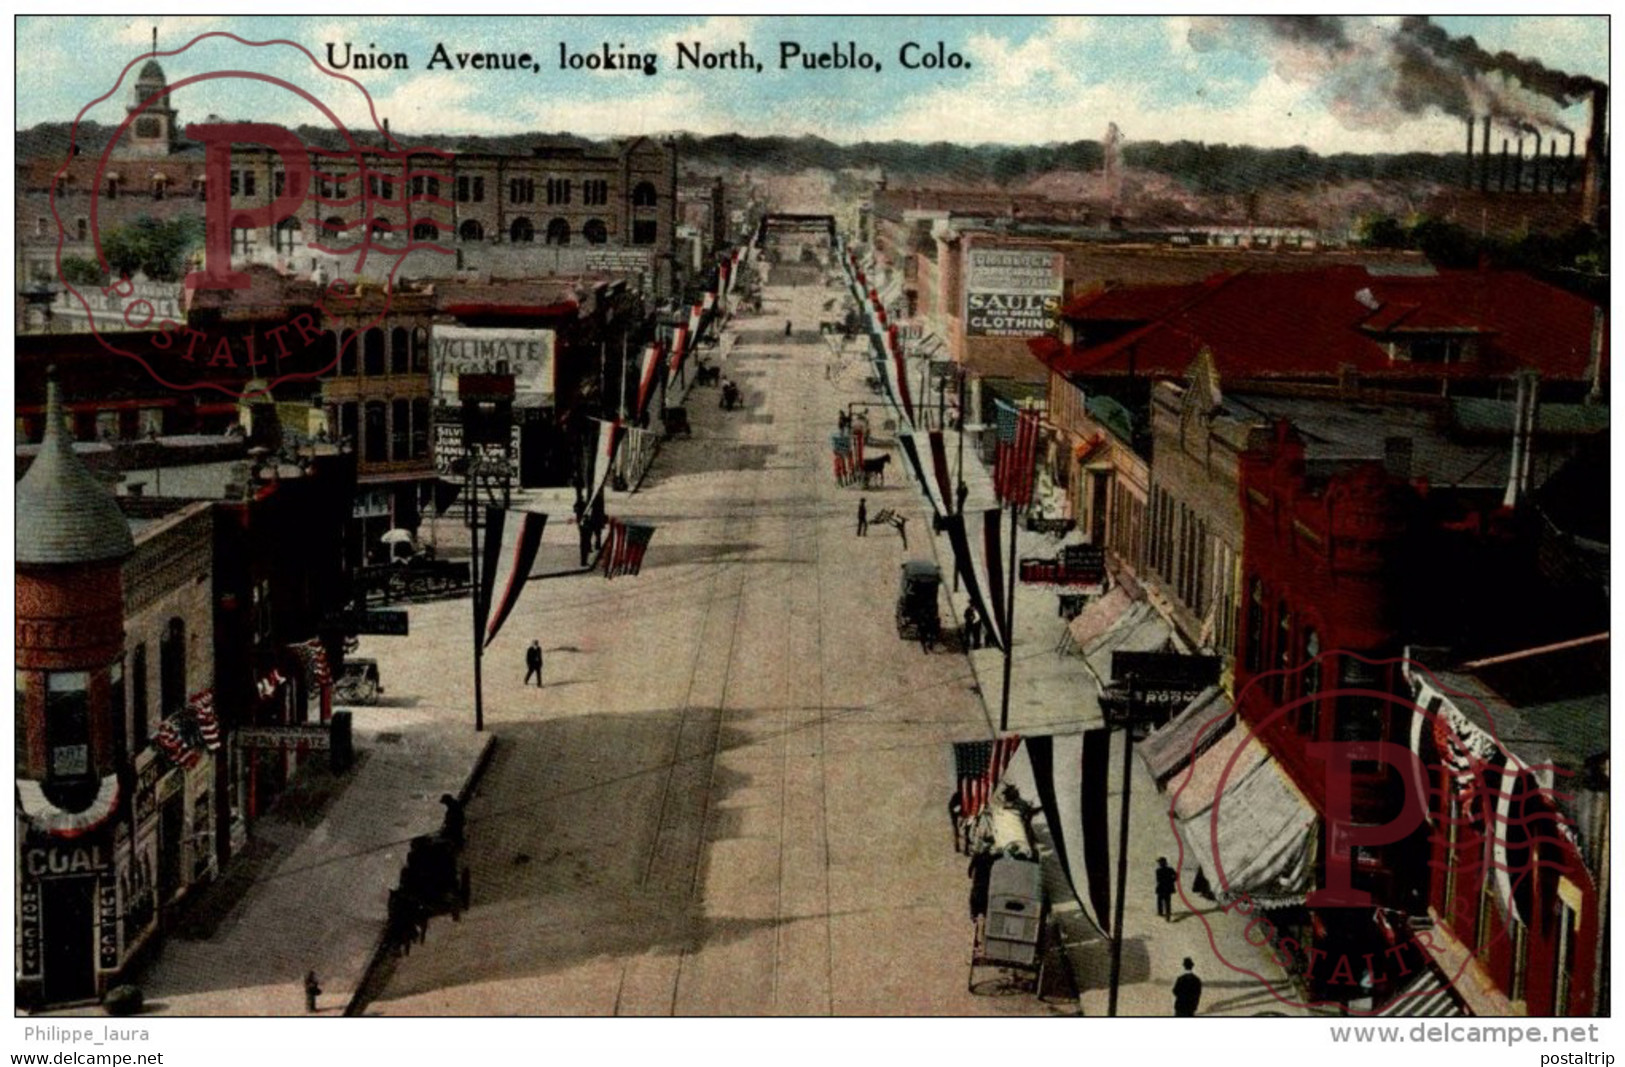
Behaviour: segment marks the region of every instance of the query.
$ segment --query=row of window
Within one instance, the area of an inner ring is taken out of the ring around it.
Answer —
[[[485,180],[483,176],[463,175],[456,178],[455,200],[462,203],[481,203],[485,201]],[[251,198],[257,195],[257,172],[249,169],[229,171],[230,195],[235,198]],[[570,179],[549,178],[545,182],[545,202],[549,205],[567,205],[572,203],[575,183]],[[581,182],[582,202],[589,206],[605,206],[610,203],[609,182],[603,179],[588,179]],[[314,183],[317,195],[325,199],[342,200],[347,196],[347,181],[318,171]],[[536,201],[536,180],[529,178],[510,179],[508,191],[510,204],[530,204]],[[409,179],[410,196],[440,196],[441,180],[436,176],[417,175]],[[394,200],[396,182],[391,178],[373,174],[368,176],[368,190],[373,199]],[[653,207],[658,205],[658,190],[652,182],[641,182],[632,189],[631,202],[634,207]],[[160,174],[152,179],[150,189],[153,200],[164,200],[169,193],[170,177]],[[111,200],[126,192],[122,178],[109,178],[103,188],[105,198]],[[286,172],[274,170],[271,174],[273,197],[281,197],[286,189]],[[206,199],[206,179],[197,178],[192,181],[192,193],[198,201]],[[56,187],[59,198],[67,193],[69,178],[58,178]]]
[[[413,330],[398,326],[387,332],[381,327],[372,327],[359,336],[352,330],[329,332],[322,362],[329,365],[336,360],[336,375],[341,376],[355,376],[358,372],[368,376],[425,372],[429,369],[429,340],[427,328],[418,327]]]
[[[1153,485],[1150,505],[1151,517],[1150,566],[1164,584],[1197,618],[1213,618],[1213,640],[1215,647],[1228,652],[1234,652],[1236,609],[1234,591],[1236,554],[1224,544],[1199,513],[1161,487]]]
[[[273,236],[277,251],[285,254],[293,252],[302,225],[295,219],[286,219],[279,223]],[[544,243],[551,245],[569,245],[575,235],[568,219],[554,218],[548,221],[541,235]],[[539,238],[535,224],[524,216],[511,220],[507,228],[508,242],[516,244],[534,243]],[[320,229],[320,239],[325,242],[341,242],[356,229],[337,216],[325,219]],[[659,226],[656,220],[635,220],[632,226],[632,245],[652,245],[658,241]],[[373,241],[386,244],[400,238],[400,228],[386,216],[371,220],[370,229]],[[579,235],[587,244],[606,244],[610,238],[605,220],[594,218],[583,222]],[[438,221],[425,219],[412,224],[412,241],[437,241],[441,239],[442,226]],[[460,241],[484,241],[487,237],[486,226],[478,220],[470,219],[462,222],[455,231]],[[245,227],[233,230],[233,247],[235,252],[248,253],[255,248],[257,231]]]
[[[427,398],[342,403],[330,408],[330,427],[338,436],[359,442],[362,462],[375,463],[421,459],[428,457],[431,424],[430,403]]]

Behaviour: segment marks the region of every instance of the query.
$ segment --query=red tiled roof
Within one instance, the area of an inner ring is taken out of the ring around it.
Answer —
[[[1161,316],[1179,304],[1200,293],[1209,282],[1196,283],[1118,286],[1097,290],[1077,297],[1064,306],[1062,313],[1063,318],[1105,322],[1112,321],[1149,321]]]
[[[1221,375],[1242,378],[1335,376],[1344,364],[1367,376],[1468,378],[1505,375],[1522,366],[1538,367],[1547,378],[1582,379],[1588,367],[1592,320],[1591,302],[1520,273],[1505,271],[1447,271],[1429,276],[1378,276],[1353,266],[1289,273],[1243,273],[1208,282],[1200,292],[1147,325],[1100,345],[1059,356],[1050,364],[1058,373],[1182,377],[1201,348],[1211,349]],[[1445,365],[1390,360],[1382,333],[1474,330],[1480,333],[1480,355],[1476,362]],[[1355,295],[1365,289],[1379,306],[1374,309]],[[1167,300],[1164,292],[1149,297],[1149,301]]]

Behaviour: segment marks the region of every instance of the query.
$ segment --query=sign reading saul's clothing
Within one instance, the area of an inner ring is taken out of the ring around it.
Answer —
[[[1063,287],[1064,257],[1059,253],[1040,250],[1005,250],[973,247],[968,253],[965,322],[967,335],[993,337],[1033,337],[1053,332],[1058,325]]]

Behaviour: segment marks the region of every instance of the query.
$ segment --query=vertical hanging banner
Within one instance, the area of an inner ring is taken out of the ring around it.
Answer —
[[[486,508],[487,539],[483,547],[480,599],[484,647],[488,647],[515,606],[535,561],[547,519],[545,514],[497,508]]]
[[[670,358],[669,378],[677,379],[681,371],[687,347],[687,341],[690,331],[688,326],[684,325],[676,328],[673,340],[673,345]]]
[[[636,421],[641,422],[647,410],[649,401],[653,391],[654,382],[662,363],[662,347],[657,343],[651,343],[645,347],[642,356],[642,363],[634,415]]]
[[[992,526],[994,538],[1000,537],[1003,511],[997,508],[977,513],[961,514],[951,515],[943,521],[954,552],[955,563],[968,594],[991,633],[994,647],[1004,651],[1007,640],[1002,579],[1003,567],[999,561],[1004,553],[995,550],[991,554],[985,550],[987,527]]]
[[[619,419],[612,420],[594,419],[598,424],[598,437],[593,456],[593,468],[590,484],[592,488],[589,501],[596,498],[603,492],[612,472],[614,458],[623,433],[623,425]]]

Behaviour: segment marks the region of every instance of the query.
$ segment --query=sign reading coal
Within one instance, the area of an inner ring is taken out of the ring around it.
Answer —
[[[971,249],[968,253],[965,318],[967,335],[991,337],[1032,337],[1052,333],[1058,326],[1064,274],[1064,258],[1060,253],[1038,250]]]
[[[451,326],[435,326],[432,339],[434,388],[436,397],[441,403],[457,403],[459,376],[463,374],[513,375],[514,380],[514,407],[519,408],[550,408],[554,402],[555,332],[542,329],[481,329]]]

